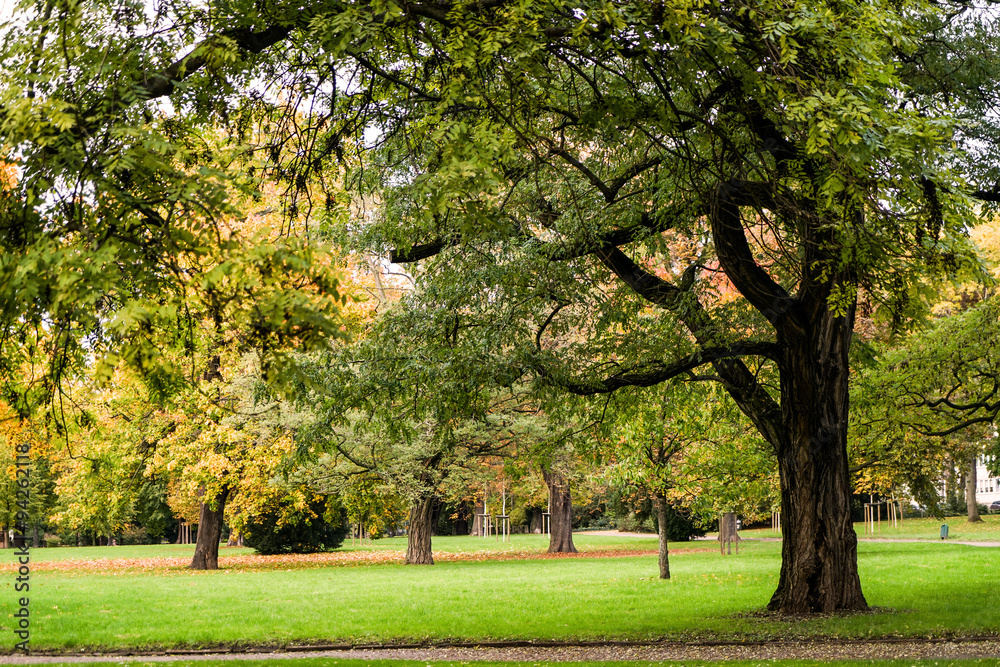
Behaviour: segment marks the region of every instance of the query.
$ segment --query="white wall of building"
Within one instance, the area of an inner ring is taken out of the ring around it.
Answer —
[[[984,457],[977,460],[977,486],[976,493],[977,503],[988,506],[993,502],[1000,499],[1000,477],[989,475],[987,468],[987,462]]]

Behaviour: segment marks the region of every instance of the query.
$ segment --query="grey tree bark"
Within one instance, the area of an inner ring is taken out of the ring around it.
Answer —
[[[431,547],[432,543],[432,518],[436,499],[433,494],[416,500],[410,507],[409,517],[407,548],[405,559],[406,564],[434,565]]]
[[[657,513],[658,525],[658,553],[659,579],[670,579],[667,528],[668,505],[664,494],[658,492],[655,497],[655,504]]]
[[[572,537],[572,503],[569,483],[561,474],[543,469],[543,477],[549,490],[551,501],[551,514],[550,519],[551,529],[548,553],[577,553]]]
[[[977,457],[975,453],[971,453],[968,459],[968,472],[965,477],[965,492],[967,508],[967,521],[970,523],[982,522],[982,519],[979,513],[978,504],[976,498],[976,492],[978,484],[976,463]]]

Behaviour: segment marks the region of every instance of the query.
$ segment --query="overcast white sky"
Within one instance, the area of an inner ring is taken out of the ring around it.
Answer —
[[[0,24],[10,18],[17,0],[0,0]]]

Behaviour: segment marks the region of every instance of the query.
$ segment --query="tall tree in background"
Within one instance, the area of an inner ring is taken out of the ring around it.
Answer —
[[[601,424],[600,456],[607,461],[609,479],[617,487],[643,490],[652,497],[658,521],[660,579],[670,578],[668,545],[669,527],[674,513],[679,510],[692,513],[705,524],[727,512],[736,512],[746,521],[759,520],[768,515],[778,500],[773,451],[739,415],[733,415],[736,408],[720,388],[703,383],[673,381],[648,389],[633,388],[619,392],[604,410],[610,415],[608,423]]]
[[[941,319],[925,330],[912,335],[880,356],[877,363],[860,374],[853,390],[858,397],[853,422],[855,447],[863,452],[858,459],[889,465],[899,471],[917,497],[929,506],[937,504],[940,474],[957,466],[969,478],[969,471],[986,446],[990,454],[996,455],[996,441],[986,445],[1000,413],[1000,297],[993,297],[967,310]],[[971,521],[977,513],[974,489],[964,491]]]

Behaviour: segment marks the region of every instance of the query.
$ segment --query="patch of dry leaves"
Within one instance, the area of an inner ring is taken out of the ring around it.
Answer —
[[[255,554],[219,555],[220,572],[247,572],[390,564],[403,564],[403,552],[391,550],[339,551],[309,554],[259,555]],[[31,564],[32,571],[89,574],[194,574],[202,572],[188,569],[191,557],[155,557],[151,558],[121,558],[69,559],[53,561],[36,561]],[[552,554],[528,550],[483,550],[472,552],[433,552],[434,562],[460,562],[622,557],[657,555],[655,550],[633,549],[595,550],[571,554],[565,553]],[[0,572],[16,570],[16,563],[0,564]],[[704,551],[709,549],[687,549],[671,555]]]

